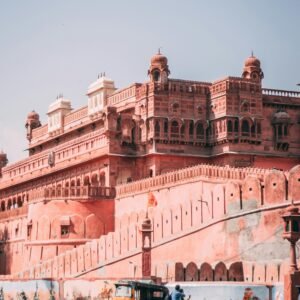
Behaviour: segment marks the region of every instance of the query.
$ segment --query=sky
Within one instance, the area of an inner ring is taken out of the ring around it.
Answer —
[[[10,0],[0,0],[0,148],[7,154],[10,163],[28,157],[25,124],[27,114],[33,110],[39,112],[42,124],[46,124],[48,107],[60,93],[72,101],[72,107],[76,109],[87,104],[86,94],[88,85],[97,79],[98,74],[102,72],[115,81],[117,87],[122,88],[134,82],[143,82],[147,80],[147,72],[151,58],[161,46],[161,52],[168,57],[171,78],[175,78],[205,81],[213,81],[229,75],[240,77],[245,59],[253,52],[261,61],[264,74],[263,87],[287,90],[300,90],[296,84],[300,82],[300,0],[283,1],[279,0],[187,0],[183,1],[165,0],[108,0],[28,0],[24,1]]]

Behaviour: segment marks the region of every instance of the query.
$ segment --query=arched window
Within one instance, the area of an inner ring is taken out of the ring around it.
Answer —
[[[159,81],[160,79],[160,71],[158,70],[154,70],[153,73],[153,80],[155,81]]]
[[[171,126],[171,132],[172,136],[177,136],[179,132],[179,126],[177,121],[172,121]]]
[[[288,134],[287,125],[283,125],[283,130],[284,136],[287,136]]]
[[[105,173],[103,172],[101,172],[100,177],[100,186],[105,186]]]
[[[155,136],[158,137],[160,136],[160,128],[159,121],[156,121],[155,124]]]
[[[12,206],[12,202],[11,199],[9,199],[7,205],[7,209],[10,210]]]
[[[18,197],[17,203],[17,207],[22,207],[23,206],[22,199],[21,197]]]
[[[228,132],[232,132],[233,130],[232,125],[232,121],[230,120],[228,120],[227,125],[227,130]]]
[[[198,139],[202,139],[204,136],[204,128],[202,123],[198,123],[196,129],[197,140]]]
[[[166,119],[164,122],[164,133],[167,134],[168,134],[168,122]]]
[[[184,137],[185,131],[185,124],[183,124],[180,129],[181,136]]]
[[[238,120],[235,120],[234,125],[234,132],[237,133],[239,132],[239,125]]]
[[[242,135],[245,136],[249,136],[249,122],[247,120],[243,120],[242,123]]]
[[[3,200],[1,203],[1,211],[5,211],[5,203]]]
[[[257,133],[260,134],[261,134],[261,124],[259,123],[257,123]]]
[[[282,127],[280,124],[278,127],[278,136],[281,137],[282,137],[283,133],[282,131]]]
[[[254,137],[255,135],[255,127],[254,123],[251,127],[251,136]]]
[[[192,120],[189,125],[189,135],[192,136],[193,136],[194,130],[194,124]]]

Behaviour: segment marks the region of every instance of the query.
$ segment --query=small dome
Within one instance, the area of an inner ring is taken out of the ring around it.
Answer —
[[[259,59],[252,55],[246,59],[245,63],[245,67],[249,67],[254,66],[260,68],[260,66],[261,64]]]
[[[278,112],[277,112],[273,115],[272,122],[275,123],[289,123],[291,119],[288,113],[284,111],[280,111]]]
[[[37,113],[33,110],[27,115],[27,119],[35,120],[39,120],[39,114]]]
[[[167,65],[168,64],[168,60],[167,57],[161,54],[160,51],[155,55],[153,57],[152,55],[151,62],[152,65],[155,64]]]

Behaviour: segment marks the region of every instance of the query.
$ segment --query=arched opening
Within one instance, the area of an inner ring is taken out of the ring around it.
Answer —
[[[254,123],[251,127],[251,136],[254,137],[255,137],[255,127]]]
[[[234,132],[237,133],[239,132],[239,125],[238,120],[235,120],[234,123]]]
[[[155,81],[159,81],[160,79],[160,71],[158,70],[154,70],[153,73],[153,80]]]
[[[261,134],[261,124],[259,123],[257,123],[257,134]]]
[[[183,124],[180,129],[180,133],[182,138],[184,138],[185,134],[185,124]]]
[[[177,121],[172,121],[171,126],[171,138],[177,138],[179,135],[179,125]]]
[[[65,183],[65,196],[69,196],[69,189],[70,185],[68,181]]]
[[[131,130],[131,142],[133,145],[136,141],[136,127],[134,126]]]
[[[22,207],[23,205],[21,196],[19,196],[17,200],[17,207]]]
[[[249,136],[249,130],[250,132],[249,123],[247,120],[243,120],[242,123],[242,129],[241,127],[242,131],[242,136]]]
[[[11,210],[12,206],[12,202],[11,199],[9,199],[7,205],[7,210]]]
[[[13,209],[17,208],[17,201],[15,197],[13,199],[13,203],[12,207]]]
[[[72,180],[71,183],[71,196],[75,196],[75,192],[76,194],[75,189],[75,180]]]
[[[278,127],[278,137],[282,137],[283,133],[282,131],[282,127],[280,124]]]
[[[61,184],[57,184],[56,188],[57,192],[57,196],[60,197],[62,196],[62,185]]]
[[[164,122],[164,133],[165,137],[168,137],[168,122],[166,119]]]
[[[81,186],[80,188],[81,182],[79,178],[76,180],[76,196],[80,196],[80,190]]]
[[[84,179],[84,186],[89,186],[90,185],[90,181],[89,176],[85,176]]]
[[[287,136],[288,134],[288,130],[287,125],[283,125],[283,130],[284,136]]]
[[[244,281],[244,277],[243,268],[242,262],[236,262],[230,265],[228,272],[228,280],[231,281],[240,281],[238,282]]]
[[[194,138],[193,137],[194,131],[194,125],[193,121],[190,121],[189,126],[189,131],[190,139]]]
[[[98,186],[98,175],[97,174],[93,174],[91,178],[91,185],[94,186]]]
[[[1,211],[5,211],[5,203],[3,200],[1,203]]]
[[[155,137],[159,137],[160,135],[160,126],[159,121],[156,121],[155,124]]]
[[[230,120],[228,120],[227,123],[227,128],[228,132],[232,133],[233,129],[232,125],[232,121]]]
[[[100,175],[100,186],[103,186],[104,188],[105,184],[105,172],[101,172]]]
[[[197,139],[203,139],[204,137],[204,128],[202,123],[198,123],[196,129],[196,133]]]

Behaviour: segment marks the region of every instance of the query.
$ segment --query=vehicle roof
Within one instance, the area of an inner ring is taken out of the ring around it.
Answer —
[[[164,286],[152,283],[137,281],[133,281],[130,280],[126,281],[119,281],[114,284],[117,286],[125,286],[130,285],[134,287],[146,287],[151,289],[162,290],[168,290],[168,288]]]

